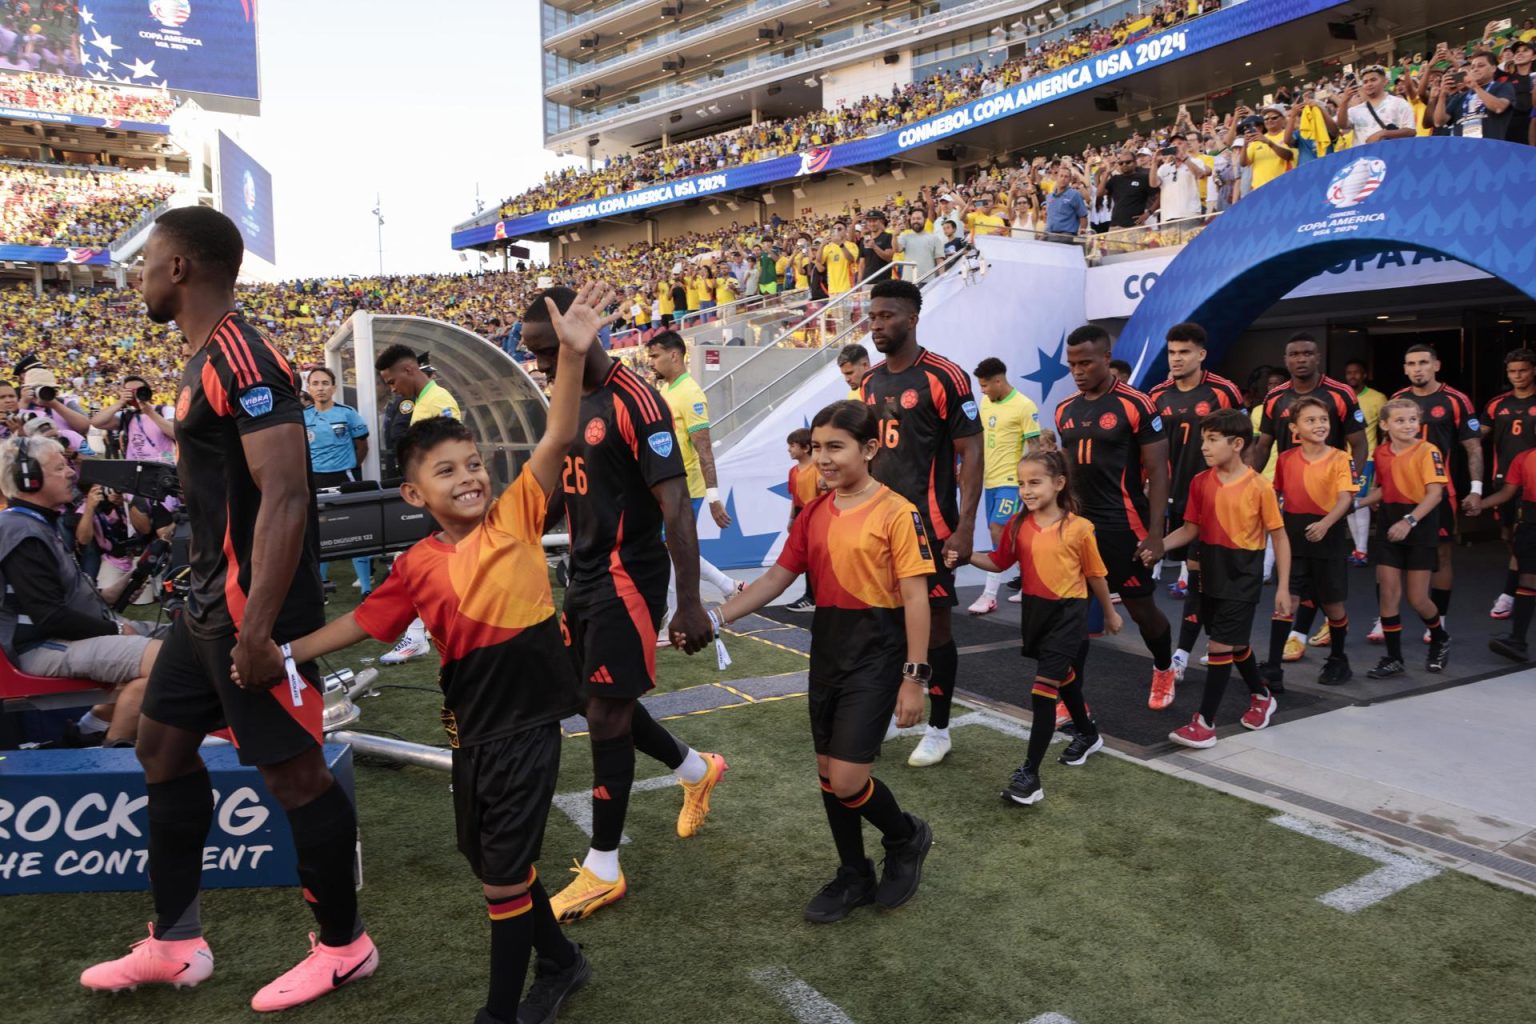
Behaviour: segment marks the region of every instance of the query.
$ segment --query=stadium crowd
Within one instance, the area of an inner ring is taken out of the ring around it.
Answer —
[[[139,88],[100,83],[94,80],[34,71],[20,71],[0,76],[0,105],[43,111],[151,123],[165,123],[175,109],[178,101],[165,89]],[[0,58],[0,69],[6,66],[4,58]],[[0,35],[0,48],[3,48],[3,35]]]
[[[170,179],[115,170],[0,162],[0,244],[105,248],[145,214],[174,195],[177,186]]]

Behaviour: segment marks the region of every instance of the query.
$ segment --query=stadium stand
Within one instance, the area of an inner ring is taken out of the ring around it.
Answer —
[[[165,123],[177,105],[175,98],[164,89],[127,88],[89,80],[38,72],[21,72],[0,76],[0,105],[50,112],[85,115],[152,123]],[[0,27],[0,52],[4,51],[4,29]],[[0,68],[12,66],[0,57]]]
[[[176,190],[175,183],[164,177],[118,171],[0,162],[0,244],[48,246],[105,247],[157,205],[169,198]]]

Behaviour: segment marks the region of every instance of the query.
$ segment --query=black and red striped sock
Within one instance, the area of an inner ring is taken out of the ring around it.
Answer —
[[[1089,735],[1096,734],[1097,728],[1090,715],[1083,692],[1083,681],[1078,670],[1074,668],[1069,670],[1067,677],[1059,688],[1059,699],[1067,708],[1074,726],[1080,734]]]
[[[1027,760],[1038,772],[1055,730],[1055,718],[1061,684],[1053,680],[1037,677],[1034,681],[1031,692],[1031,702],[1032,722],[1027,747]]]
[[[1511,632],[1516,640],[1525,642],[1536,608],[1536,589],[1517,586],[1514,592],[1514,602],[1511,620]]]
[[[512,1023],[516,1018],[533,946],[535,927],[532,894],[526,891],[520,895],[498,899],[486,896],[487,910],[491,923],[489,987],[487,994],[485,1009],[496,1020]]]
[[[1381,619],[1384,640],[1388,657],[1400,661],[1402,660],[1402,640],[1401,636],[1402,628],[1401,616],[1384,616]]]
[[[1246,646],[1233,651],[1233,663],[1251,694],[1265,695],[1269,694],[1268,688],[1259,671],[1250,646]]]
[[[1330,656],[1340,658],[1346,657],[1345,644],[1348,632],[1349,621],[1347,613],[1337,619],[1330,617],[1328,621],[1331,643]]]
[[[839,799],[843,806],[858,813],[861,817],[875,827],[891,842],[899,842],[912,836],[912,825],[901,809],[892,792],[878,778],[870,777],[864,787],[855,795]]]
[[[1431,640],[1435,642],[1441,642],[1448,638],[1448,634],[1443,625],[1442,617],[1438,614],[1422,619],[1430,634]]]
[[[862,819],[856,810],[848,808],[836,796],[827,777],[821,776],[820,784],[824,808],[841,864],[863,870],[866,860],[862,829]]]
[[[1217,712],[1220,707],[1230,676],[1234,662],[1233,653],[1229,651],[1217,652],[1209,652],[1205,686],[1200,708],[1200,713],[1207,726],[1214,728]]]
[[[1293,616],[1278,616],[1272,617],[1268,664],[1279,667],[1282,663],[1285,643],[1293,627],[1295,620]]]

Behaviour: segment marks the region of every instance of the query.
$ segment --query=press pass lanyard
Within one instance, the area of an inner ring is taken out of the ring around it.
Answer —
[[[285,643],[279,648],[284,658],[284,668],[287,678],[294,707],[303,707],[303,694],[304,681],[298,670],[292,654],[291,644]]]
[[[715,609],[709,609],[707,613],[713,627],[718,669],[723,671],[731,666],[732,662],[723,641],[722,632],[723,624],[719,615]]]

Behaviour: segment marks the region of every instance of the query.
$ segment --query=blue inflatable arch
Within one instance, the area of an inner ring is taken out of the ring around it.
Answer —
[[[1414,249],[1455,259],[1500,278],[1536,301],[1536,149],[1499,141],[1424,137],[1371,144],[1309,162],[1257,190],[1217,218],[1176,256],[1121,331],[1113,352],[1134,367],[1133,383],[1139,387],[1167,376],[1164,343],[1167,329],[1178,322],[1195,321],[1207,329],[1213,364],[1265,310],[1298,285],[1339,262],[1376,255],[1384,249]]]

